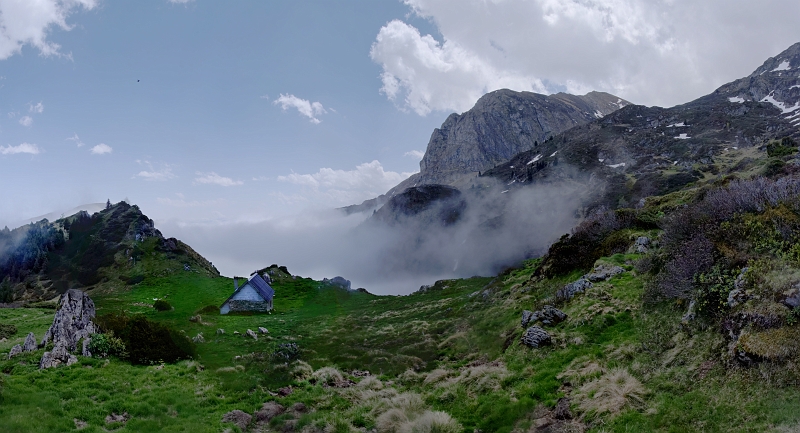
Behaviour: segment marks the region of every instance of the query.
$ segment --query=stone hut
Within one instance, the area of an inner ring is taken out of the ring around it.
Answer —
[[[234,276],[234,293],[220,306],[220,314],[226,314],[230,312],[241,312],[245,311],[256,312],[266,312],[273,309],[274,289],[270,286],[269,276],[262,276],[255,272],[242,286],[239,286],[239,278]]]

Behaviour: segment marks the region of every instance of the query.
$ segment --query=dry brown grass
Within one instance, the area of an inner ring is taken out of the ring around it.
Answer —
[[[640,405],[644,403],[643,398],[647,392],[641,382],[624,369],[618,368],[607,372],[597,379],[584,384],[574,396],[581,410],[587,413],[601,414],[605,413],[616,414],[629,405]]]

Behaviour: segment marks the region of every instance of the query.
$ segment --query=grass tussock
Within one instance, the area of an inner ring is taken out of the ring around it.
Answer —
[[[625,408],[632,405],[640,405],[644,403],[644,397],[647,391],[640,381],[629,373],[626,369],[618,368],[609,371],[598,378],[583,385],[575,396],[581,410],[588,414],[617,414]]]

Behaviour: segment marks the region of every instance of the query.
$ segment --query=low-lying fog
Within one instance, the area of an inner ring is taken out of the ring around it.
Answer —
[[[393,227],[367,220],[370,213],[347,216],[336,210],[310,212],[294,216],[257,222],[246,222],[203,224],[187,224],[174,221],[158,221],[157,226],[165,236],[181,239],[207,258],[226,276],[243,276],[274,263],[287,266],[292,274],[320,279],[341,276],[352,281],[353,289],[362,287],[373,293],[402,295],[416,291],[422,284],[432,284],[435,280],[478,275],[494,275],[504,267],[543,253],[552,242],[572,228],[576,222],[575,211],[578,206],[578,186],[556,186],[541,185],[505,192],[499,186],[478,192],[465,190],[463,197],[468,200],[466,210],[456,224],[446,227],[436,224],[421,224],[415,220]]]

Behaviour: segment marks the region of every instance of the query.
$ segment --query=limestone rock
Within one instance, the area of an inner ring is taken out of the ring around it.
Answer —
[[[641,236],[636,239],[635,244],[635,250],[637,253],[641,253],[643,254],[648,252],[651,242],[649,238],[647,237]]]
[[[77,358],[68,351],[67,343],[63,341],[59,341],[50,352],[45,352],[41,358],[39,368],[44,369],[58,366],[64,364],[68,366],[77,362]]]
[[[222,422],[227,422],[232,423],[244,431],[250,423],[252,419],[252,416],[240,410],[234,410],[223,415]]]
[[[9,359],[23,352],[22,346],[18,344],[15,344],[11,349],[8,355]]]
[[[248,336],[254,339],[255,340],[259,339],[258,338],[257,334],[253,331],[251,329],[247,329],[246,334]]]
[[[549,333],[542,328],[538,326],[532,326],[526,330],[522,338],[522,343],[532,348],[538,348],[542,346],[549,345],[552,343]]]
[[[790,309],[794,309],[800,307],[800,288],[796,287],[784,293],[783,300],[782,298],[781,303]]]
[[[204,343],[205,341],[202,333],[198,333],[195,337],[191,338],[194,343]]]
[[[106,415],[105,422],[107,424],[118,423],[125,423],[130,419],[130,415],[126,412],[124,412],[121,414],[113,413],[107,416]]]
[[[567,319],[567,314],[560,310],[550,305],[545,305],[542,310],[536,311],[533,315],[531,323],[538,321],[541,321],[543,325],[555,325],[562,322]]]
[[[89,345],[91,341],[91,337],[83,339],[81,355],[87,357],[91,357],[92,355],[89,349]]]
[[[603,281],[607,280],[617,275],[625,272],[625,269],[619,266],[600,265],[594,269],[592,273],[585,275],[584,278],[592,282],[596,282]]]
[[[262,408],[255,413],[255,417],[258,422],[268,421],[277,416],[281,414],[285,411],[285,407],[276,402],[272,401],[263,404]]]
[[[220,328],[216,330],[216,334],[218,335],[222,335],[225,334],[225,330],[221,328]]]
[[[745,287],[745,275],[748,269],[749,268],[745,267],[741,271],[734,282],[733,289],[729,293],[727,299],[727,303],[730,308],[736,307],[736,306],[745,302],[752,297],[746,292]]]
[[[262,327],[258,327],[259,332],[262,334],[267,334],[268,332],[267,328]]]
[[[582,277],[574,282],[573,282],[566,285],[561,289],[558,290],[556,294],[556,298],[564,301],[572,299],[576,295],[584,292],[588,289],[593,287],[593,283],[583,277]]]
[[[37,346],[35,336],[33,332],[30,332],[26,337],[23,347],[22,346],[23,351],[28,352],[32,352],[36,350],[37,350]]]
[[[53,323],[46,333],[40,345],[45,347],[51,340],[56,345],[60,342],[65,343],[66,348],[70,351],[76,351],[78,341],[88,337],[96,332],[96,328],[92,320],[95,316],[95,307],[93,302],[86,293],[74,289],[70,289],[62,295],[59,308],[55,315]]]
[[[524,329],[529,323],[536,320],[532,320],[534,313],[528,310],[523,310],[522,314],[521,325]]]

